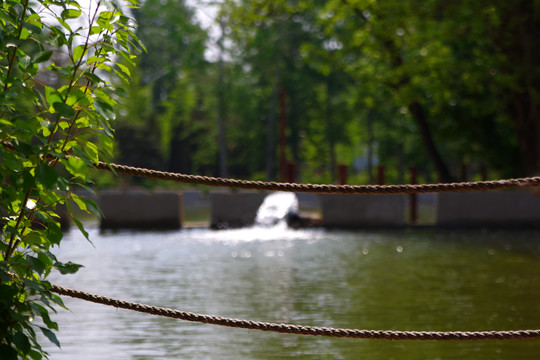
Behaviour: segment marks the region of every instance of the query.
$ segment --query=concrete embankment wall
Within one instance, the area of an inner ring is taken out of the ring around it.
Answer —
[[[211,208],[211,228],[219,228],[240,227],[253,225],[256,217],[257,211],[264,200],[266,193],[262,192],[215,192],[210,194]]]
[[[361,194],[321,194],[320,196],[322,215],[322,226],[336,228],[355,228],[378,227],[399,227],[405,225],[405,209],[407,202],[407,196],[400,194],[383,195]]]
[[[507,190],[503,191],[468,192],[456,193],[442,193],[438,195],[436,210],[436,225],[444,227],[477,227],[481,226],[496,227],[510,227],[531,226],[540,227],[540,195],[527,190]]]
[[[99,199],[100,206],[103,212],[103,218],[100,225],[102,229],[134,228],[143,229],[177,229],[182,227],[183,207],[181,191],[161,191],[157,192],[135,191],[131,191],[127,192],[119,190],[113,190],[100,192]]]
[[[197,191],[186,192],[185,197],[178,191],[149,192],[141,190],[129,191],[116,190],[100,192],[98,202],[105,215],[100,228],[152,228],[175,229],[183,226],[185,212],[184,207],[190,208],[197,220],[196,226],[210,226],[214,228],[223,228],[249,226],[254,223],[257,211],[268,192],[248,191],[218,191],[207,194]],[[531,226],[540,227],[540,195],[527,190],[496,191],[426,194],[419,195],[419,207],[424,217],[432,220],[422,223],[423,226],[448,227],[512,227]],[[374,195],[369,194],[298,194],[300,208],[306,208],[308,212],[319,213],[323,220],[311,222],[306,226],[321,226],[329,228],[378,228],[401,227],[409,225],[409,196],[402,194]],[[431,201],[423,203],[422,196]],[[198,210],[202,210],[203,216],[199,216]],[[189,219],[190,225],[193,226],[193,219]]]

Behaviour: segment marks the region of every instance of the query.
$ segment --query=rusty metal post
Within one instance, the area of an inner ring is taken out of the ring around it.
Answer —
[[[381,165],[379,165],[377,169],[377,184],[380,185],[384,185],[385,183],[385,166]]]
[[[291,161],[292,162],[287,162],[287,182],[291,183],[295,183],[297,182],[296,175],[296,163]]]
[[[348,166],[344,164],[338,164],[338,179],[339,185],[343,185],[347,184],[347,180]]]
[[[408,196],[410,196],[410,222],[411,224],[415,224],[417,223],[418,209],[417,199],[417,195],[416,193],[412,193]],[[411,166],[410,169],[410,184],[416,184],[417,182],[417,167],[415,166]]]

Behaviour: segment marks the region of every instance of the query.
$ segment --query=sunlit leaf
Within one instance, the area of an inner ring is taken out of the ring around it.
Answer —
[[[67,19],[74,19],[78,18],[81,14],[83,12],[79,9],[67,9],[63,11],[62,11],[61,15],[62,19],[66,20]]]
[[[78,177],[84,179],[85,179],[88,173],[88,168],[85,162],[82,160],[74,156],[70,156],[65,164],[66,168],[74,177]]]

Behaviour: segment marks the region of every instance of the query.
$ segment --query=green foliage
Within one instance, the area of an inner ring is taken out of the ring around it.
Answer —
[[[128,95],[124,101],[125,111],[119,114],[116,138],[118,162],[138,166],[185,172],[209,173],[208,168],[212,168],[214,146],[212,140],[214,117],[209,116],[209,109],[213,104],[213,89],[204,54],[207,35],[194,20],[194,10],[182,0],[167,1],[147,0],[134,14],[138,24],[137,35],[145,45],[148,51],[140,56],[136,67],[126,66],[133,74],[133,81],[126,91]],[[142,179],[128,179],[134,182],[141,183]]]
[[[140,24],[137,34],[148,46],[149,51],[141,57],[135,69],[126,62],[116,68],[123,74],[132,73],[135,80],[127,90],[126,111],[118,114],[117,161],[133,165],[207,175],[218,175],[218,119],[225,119],[227,162],[230,177],[278,180],[279,150],[280,92],[285,92],[287,160],[296,162],[301,176],[297,180],[321,183],[335,181],[337,163],[349,165],[351,175],[359,181],[373,181],[374,165],[386,165],[388,182],[406,182],[408,167],[417,165],[423,181],[457,180],[461,163],[465,163],[479,174],[482,167],[488,168],[490,177],[511,177],[535,174],[540,163],[540,117],[539,100],[535,86],[540,76],[534,64],[540,61],[540,49],[535,39],[540,28],[536,2],[520,0],[513,6],[505,0],[464,2],[405,0],[342,0],[320,1],[294,0],[212,2],[218,11],[213,30],[224,29],[216,45],[212,43],[212,31],[206,31],[197,23],[193,9],[183,0],[166,1],[149,0],[135,14]],[[100,185],[112,185],[107,173],[100,178]],[[216,60],[216,52],[223,50],[223,64]],[[106,108],[97,107],[105,115]]]
[[[78,196],[72,191],[90,182],[88,167],[111,155],[115,114],[113,110],[121,93],[121,83],[129,79],[129,72],[121,65],[113,63],[118,57],[131,64],[135,61],[133,53],[141,47],[133,31],[133,22],[112,2],[93,3],[86,14],[77,1],[58,1],[42,0],[36,3],[25,0],[9,0],[0,2],[0,139],[3,143],[0,147],[0,208],[2,232],[0,236],[0,353],[4,359],[28,358],[39,359],[47,356],[37,341],[36,332],[37,326],[32,324],[33,319],[39,317],[44,325],[39,328],[43,335],[56,345],[60,346],[54,332],[59,326],[49,318],[49,310],[54,310],[54,306],[63,306],[61,299],[49,291],[50,285],[45,279],[53,270],[66,274],[77,272],[81,265],[59,262],[51,252],[52,247],[60,245],[62,234],[58,212],[65,205],[70,215],[72,202],[83,211],[98,213],[97,206],[89,199]],[[87,235],[79,221],[73,219],[83,233]]]

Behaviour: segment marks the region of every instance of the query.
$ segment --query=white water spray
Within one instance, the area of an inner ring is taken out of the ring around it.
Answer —
[[[294,193],[284,192],[274,192],[266,196],[257,213],[255,223],[256,226],[272,227],[273,226],[282,225],[286,226],[287,222],[287,218],[298,213],[298,199]]]

